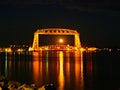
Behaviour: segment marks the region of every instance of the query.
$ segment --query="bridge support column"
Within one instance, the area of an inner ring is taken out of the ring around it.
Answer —
[[[39,42],[37,41],[39,41],[38,36],[39,35],[36,31],[34,34],[33,46],[32,44],[33,51],[34,50],[38,50],[39,46]]]
[[[81,46],[79,35],[79,33],[78,33],[76,34],[75,35],[75,47],[80,48]]]

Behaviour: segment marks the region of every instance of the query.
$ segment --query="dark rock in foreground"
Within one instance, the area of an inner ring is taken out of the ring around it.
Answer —
[[[4,76],[0,76],[0,90],[56,90],[56,87],[52,84],[48,84],[43,86],[39,88],[37,88],[35,84],[28,85],[26,84],[21,84],[20,82],[14,81],[8,81]]]
[[[37,89],[39,90],[56,90],[55,86],[52,84],[49,84],[45,85],[40,88]]]

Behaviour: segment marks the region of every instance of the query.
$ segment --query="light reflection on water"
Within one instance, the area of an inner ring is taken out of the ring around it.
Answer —
[[[81,52],[77,52],[61,51],[54,51],[48,52],[50,51],[46,51],[44,52],[35,52],[31,53],[33,54],[33,82],[35,82],[39,87],[39,84],[43,85],[48,83],[52,83],[56,85],[58,88],[58,90],[62,90],[74,88],[83,90],[84,85],[83,76],[83,59],[82,54]]]
[[[29,83],[27,84],[34,83],[39,87],[40,87],[45,84],[47,84],[54,83],[58,90],[64,90],[68,89],[70,90],[76,88],[76,90],[80,90],[79,89],[83,90],[84,85],[83,74],[83,57],[81,52],[60,51],[42,51],[40,52],[22,53],[16,54],[18,53],[10,53],[12,54],[7,53],[3,54],[3,58],[4,57],[1,63],[4,63],[3,67],[1,66],[2,71],[0,71],[0,74],[4,75],[10,79],[11,80],[15,80],[24,83]],[[4,60],[5,58],[5,62],[3,62]]]
[[[119,76],[117,69],[117,66],[119,66],[120,62],[118,59],[119,55],[120,57],[119,53],[115,54],[113,52],[113,54],[105,52],[99,52],[96,54],[97,53],[88,52],[83,54],[82,52],[74,51],[43,51],[39,52],[27,52],[16,54],[18,53],[0,53],[0,75],[4,75],[4,76],[8,77],[9,80],[13,80],[18,81],[22,83],[26,83],[28,84],[35,83],[37,87],[41,87],[42,85],[49,84],[54,84],[57,88],[57,90],[98,90],[97,86],[104,87],[107,82],[108,86],[106,86],[107,90],[108,89],[112,88],[109,86],[114,85],[115,88],[119,88],[118,85],[119,81],[120,81],[118,76]],[[116,78],[118,78],[116,83]]]
[[[64,88],[64,76],[63,63],[63,52],[61,50],[59,53],[59,68],[60,66],[59,75],[59,86],[58,90],[63,90]]]

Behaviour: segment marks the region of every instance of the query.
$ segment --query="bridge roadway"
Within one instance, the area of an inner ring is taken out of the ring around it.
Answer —
[[[65,45],[61,45],[57,44],[55,45],[51,45],[43,46],[39,47],[39,50],[77,50],[79,49],[73,46]]]

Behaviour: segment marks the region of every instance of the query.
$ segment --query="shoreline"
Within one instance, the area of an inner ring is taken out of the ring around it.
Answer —
[[[43,87],[38,87],[34,84],[29,84],[31,85],[25,84],[21,84],[20,82],[16,81],[10,81],[4,76],[0,76],[0,90],[57,90],[56,87],[52,84],[48,84],[41,86]]]

